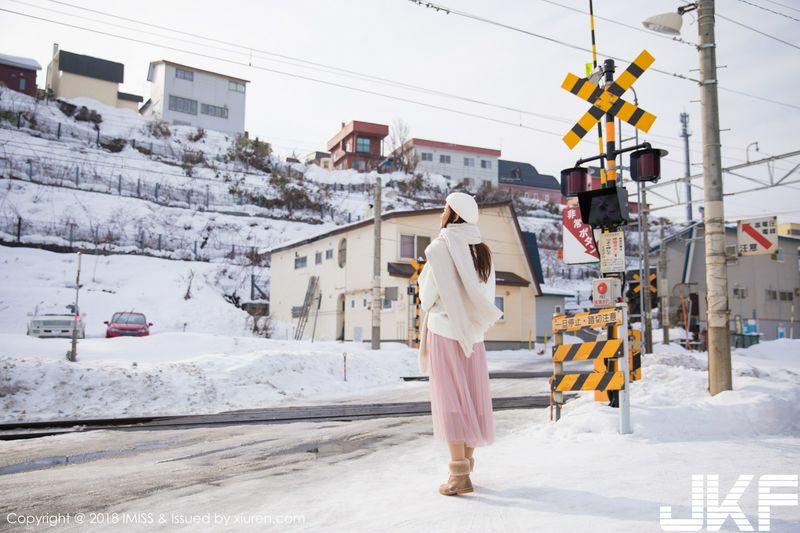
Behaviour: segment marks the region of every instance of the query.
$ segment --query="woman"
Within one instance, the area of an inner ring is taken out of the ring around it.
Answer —
[[[475,447],[492,443],[494,439],[493,415],[484,341],[484,332],[503,315],[495,305],[495,272],[489,248],[482,241],[478,227],[479,209],[473,197],[461,192],[448,195],[442,215],[439,235],[425,250],[427,262],[419,279],[421,307],[423,312],[419,358],[420,372],[430,375],[432,420],[435,438],[448,444],[451,457],[448,482],[439,486],[442,495],[455,495],[474,491],[469,476],[474,464],[473,453]]]

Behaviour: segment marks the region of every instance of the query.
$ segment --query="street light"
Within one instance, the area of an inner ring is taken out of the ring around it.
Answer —
[[[680,32],[683,13],[696,10],[698,14],[699,52],[702,119],[703,138],[704,198],[703,220],[704,224],[707,298],[709,390],[712,395],[732,388],[729,317],[723,198],[717,81],[714,6],[714,0],[699,0],[695,3],[679,7],[676,13],[664,14],[648,18],[642,23],[648,29],[673,36]]]

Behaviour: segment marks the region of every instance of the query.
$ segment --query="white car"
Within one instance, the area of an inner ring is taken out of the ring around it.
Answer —
[[[85,320],[75,305],[70,304],[65,307],[70,311],[66,313],[40,313],[38,308],[33,314],[29,313],[30,318],[27,328],[27,335],[42,338],[72,338],[73,332],[77,323],[77,337],[81,339],[85,338]]]

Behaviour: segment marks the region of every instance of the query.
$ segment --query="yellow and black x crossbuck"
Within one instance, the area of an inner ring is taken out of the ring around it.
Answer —
[[[656,118],[654,115],[623,99],[621,97],[655,60],[645,49],[634,61],[615,81],[603,88],[599,87],[585,78],[580,78],[572,73],[568,74],[562,84],[563,88],[593,105],[563,138],[564,141],[570,149],[574,148],[592,127],[607,113],[622,120],[644,132],[648,132]]]

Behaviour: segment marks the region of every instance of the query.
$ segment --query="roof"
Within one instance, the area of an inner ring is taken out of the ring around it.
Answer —
[[[522,246],[529,269],[532,274],[537,296],[541,294],[539,277],[530,251],[527,246],[511,201],[501,201],[478,204],[481,209],[506,206],[510,211],[516,232]],[[336,229],[280,246],[269,250],[270,253],[274,253],[284,251],[356,229],[373,225],[373,216],[366,219],[337,227]],[[381,214],[381,221],[395,218],[440,213],[441,207],[423,209],[394,211]]]
[[[193,71],[200,72],[228,79],[245,83],[250,83],[250,81],[238,77],[230,76],[216,72],[211,71],[195,67],[177,63],[167,60],[161,59],[163,60],[153,61],[149,64],[151,65],[161,63],[172,66]]]
[[[30,70],[41,70],[41,66],[36,60],[29,58],[0,54],[0,64]]]
[[[119,63],[84,55],[77,54],[61,50],[59,53],[58,66],[60,71],[66,72],[111,82],[123,83],[124,75],[124,65]]]
[[[498,160],[498,182],[501,184],[511,184],[536,188],[557,190],[561,189],[560,184],[554,176],[550,175],[540,174],[534,166],[528,163],[505,160]],[[519,172],[515,171],[519,168]]]
[[[554,296],[575,297],[576,295],[575,291],[559,289],[547,286],[542,285],[541,287],[542,295],[549,296]]]
[[[404,148],[412,146],[421,146],[434,148],[438,148],[469,153],[475,153],[479,154],[499,157],[502,154],[500,150],[444,142],[438,141],[415,138],[413,138],[404,143]]]
[[[369,135],[378,136],[382,139],[388,135],[389,131],[389,127],[386,125],[355,120],[343,126],[335,136],[328,141],[327,148],[329,151],[345,137],[353,133],[361,133],[365,135]]]
[[[118,99],[123,100],[135,102],[142,102],[144,97],[136,95],[128,93],[121,92],[117,92],[117,95]]]
[[[531,259],[537,279],[544,280],[543,275],[538,246],[535,234],[531,232],[523,232],[524,242]]]

